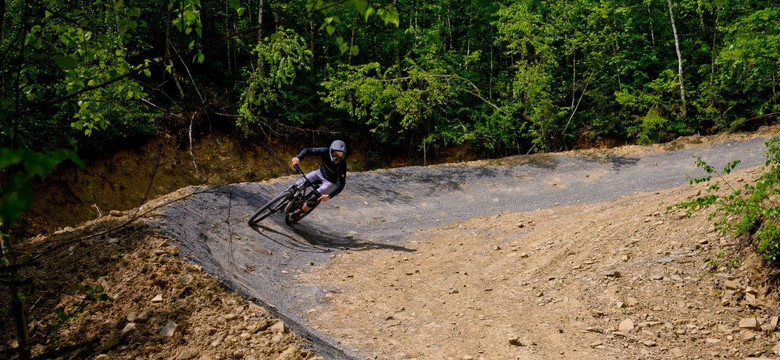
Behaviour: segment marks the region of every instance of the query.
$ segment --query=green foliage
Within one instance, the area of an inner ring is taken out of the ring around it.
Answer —
[[[739,161],[728,163],[719,174],[720,180],[710,183],[706,189],[707,195],[697,197],[693,200],[677,204],[677,207],[687,209],[689,214],[694,211],[714,206],[715,210],[710,216],[717,219],[715,225],[724,233],[732,233],[737,236],[742,235],[751,235],[758,241],[757,250],[767,262],[780,266],[780,228],[777,223],[780,219],[780,139],[775,138],[767,142],[767,159],[764,167],[755,184],[746,184],[741,187],[735,188],[722,177],[731,172]],[[699,158],[696,165],[706,171],[707,175],[699,178],[692,179],[691,183],[700,183],[711,182],[715,169]],[[720,196],[721,182],[728,188],[727,194]]]
[[[189,35],[194,32],[196,37],[189,42],[187,46],[189,50],[195,49],[197,45],[197,41],[201,39],[203,35],[202,32],[203,28],[201,20],[201,4],[200,0],[170,0],[168,4],[168,10],[173,12],[174,17],[170,23],[180,32]],[[193,62],[198,63],[203,63],[205,56],[199,49],[193,56]],[[235,1],[229,5],[238,12],[242,10]]]
[[[727,42],[717,58],[720,71],[717,81],[723,84],[724,98],[742,97],[742,101],[738,100],[732,103],[750,107],[751,112],[760,115],[767,113],[780,111],[780,102],[778,104],[777,85],[780,67],[780,24],[773,20],[780,17],[780,8],[776,6],[758,10],[738,19],[732,24],[726,27]]]
[[[650,144],[659,142],[664,139],[664,135],[668,121],[665,117],[661,116],[656,109],[651,109],[648,113],[642,120],[637,137],[637,143],[642,144]]]
[[[75,135],[70,125],[82,133],[117,131],[109,137],[123,139],[121,132],[149,133],[158,112],[145,107],[152,101],[165,111],[182,112],[211,101],[232,107],[238,126],[246,134],[281,132],[291,129],[317,129],[368,136],[371,143],[426,150],[429,145],[469,144],[483,156],[565,149],[599,139],[644,143],[665,141],[680,135],[755,127],[777,118],[780,44],[777,7],[766,3],[680,0],[672,8],[682,36],[681,48],[687,100],[685,108],[680,97],[677,60],[667,5],[663,2],[639,2],[587,0],[577,2],[523,1],[438,1],[414,2],[351,0],[344,1],[264,2],[262,27],[258,32],[258,1],[203,2],[199,0],[167,1],[164,6],[111,0],[87,1],[46,0],[37,2],[8,2],[0,37],[0,140],[39,149],[53,138],[58,144]],[[360,66],[379,66],[362,80]],[[374,102],[363,94],[378,94]],[[351,97],[362,103],[346,104]]]
[[[559,55],[553,45],[560,35],[552,23],[545,21],[545,11],[541,10],[532,2],[518,2],[498,11],[496,24],[498,31],[497,43],[506,47],[506,54],[518,58],[512,66],[515,74],[511,84],[511,108],[528,123],[528,132],[525,136],[529,138],[533,146],[541,150],[550,150],[561,143],[556,144],[563,129],[563,112],[555,104],[559,99],[554,88],[556,81],[554,73],[559,64],[556,59]]]
[[[403,76],[397,77],[397,69],[392,68],[384,69],[377,62],[363,65],[341,67],[329,78],[322,83],[327,91],[324,100],[336,109],[345,111],[368,127],[374,136],[384,145],[397,145],[401,139],[419,139],[421,147],[436,142],[444,143],[460,141],[465,127],[448,121],[445,116],[449,108],[451,99],[457,97],[464,87],[464,80],[450,75],[442,68],[425,68],[413,63],[408,63]]]
[[[83,163],[73,150],[60,149],[46,153],[40,153],[23,149],[12,150],[7,148],[0,148],[0,172],[7,172],[6,182],[0,191],[0,223],[4,228],[8,228],[14,224],[21,214],[32,206],[33,198],[31,181],[35,178],[43,179],[54,170],[57,165],[63,161],[68,159],[83,167]]]
[[[326,16],[319,28],[320,31],[325,31],[329,37],[335,36],[335,42],[341,55],[349,51],[351,56],[357,56],[359,53],[359,46],[347,42],[341,34],[345,31],[345,26],[339,16],[335,15],[341,8],[340,4],[345,4],[350,7],[367,22],[373,16],[378,17],[387,25],[399,26],[399,14],[397,9],[393,6],[389,4],[383,6],[378,2],[374,2],[370,3],[366,0],[349,0],[341,3],[318,0],[307,0],[306,5],[306,12],[311,15],[316,12],[321,12]]]
[[[300,72],[309,70],[309,60],[312,55],[307,48],[304,39],[291,30],[283,30],[273,34],[257,44],[253,52],[257,59],[256,63],[249,72],[249,80],[241,96],[241,105],[239,109],[239,119],[237,124],[246,136],[263,129],[255,128],[259,125],[269,125],[263,116],[279,105],[280,95],[287,91],[291,91],[291,86]]]
[[[677,60],[668,9],[666,3],[585,0],[577,2],[523,1],[436,1],[414,2],[351,0],[343,1],[265,2],[261,30],[257,30],[258,1],[203,2],[199,0],[167,1],[164,6],[108,0],[94,2],[49,0],[33,3],[9,2],[0,40],[0,123],[0,140],[42,144],[67,132],[71,124],[82,133],[121,131],[148,133],[159,113],[144,106],[151,101],[175,112],[210,101],[201,95],[208,93],[233,109],[239,128],[247,135],[309,129],[360,134],[374,144],[417,149],[467,143],[480,154],[489,156],[564,149],[600,139],[642,143],[665,141],[680,135],[755,127],[778,117],[779,48],[778,7],[759,2],[675,1],[672,9],[682,36],[681,48],[687,100],[684,108],[680,95]],[[41,104],[58,97],[67,99],[42,111]],[[99,138],[86,138],[85,143],[100,142]],[[181,55],[162,60],[163,54]]]
[[[117,118],[132,118],[140,123],[147,122],[158,115],[156,111],[150,111],[138,105],[139,100],[148,97],[139,81],[130,75],[140,72],[151,76],[148,59],[133,66],[128,60],[136,54],[126,48],[133,40],[131,35],[139,26],[141,8],[128,6],[119,1],[98,1],[85,8],[55,0],[48,0],[39,5],[45,10],[40,17],[31,16],[25,6],[33,6],[16,2],[9,7],[9,13],[18,15],[4,30],[12,30],[13,37],[24,39],[21,43],[2,41],[0,47],[6,51],[0,71],[10,77],[1,82],[3,90],[0,94],[0,105],[3,109],[0,121],[4,139],[20,138],[18,132],[36,129],[30,136],[43,138],[60,137],[54,144],[66,143],[69,136],[59,124],[68,125],[88,135],[99,129],[104,130]],[[45,109],[54,108],[56,113],[42,116],[27,109]],[[39,129],[40,117],[55,124],[47,129]],[[32,147],[50,147],[32,143]],[[48,131],[53,136],[40,136]],[[54,99],[62,99],[49,104]]]

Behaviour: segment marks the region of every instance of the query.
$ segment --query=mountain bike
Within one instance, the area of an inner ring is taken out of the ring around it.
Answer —
[[[248,224],[253,227],[257,225],[262,220],[274,213],[279,212],[285,214],[285,223],[291,225],[297,222],[314,210],[318,202],[307,211],[299,214],[295,214],[295,210],[302,207],[305,202],[317,195],[316,190],[319,185],[308,180],[300,167],[296,165],[295,169],[302,177],[304,181],[301,185],[294,184],[273,198],[255,212],[253,216],[249,219]]]

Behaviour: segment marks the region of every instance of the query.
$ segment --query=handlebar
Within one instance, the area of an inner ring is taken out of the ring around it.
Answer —
[[[301,169],[299,165],[295,165],[294,167],[297,172],[302,176],[307,186],[314,187],[314,184],[310,182]]]

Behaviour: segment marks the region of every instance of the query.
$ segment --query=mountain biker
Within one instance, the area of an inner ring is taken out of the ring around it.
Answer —
[[[321,182],[319,186],[312,197],[299,208],[295,210],[295,215],[299,215],[310,210],[320,202],[326,202],[340,193],[344,189],[347,170],[346,160],[346,146],[343,140],[336,140],[331,143],[330,147],[315,147],[303,149],[297,156],[292,158],[292,167],[297,166],[301,160],[309,156],[314,156],[319,155],[321,159],[321,164],[320,168],[305,175],[308,180],[313,183]],[[299,179],[295,185],[301,185],[305,180]]]

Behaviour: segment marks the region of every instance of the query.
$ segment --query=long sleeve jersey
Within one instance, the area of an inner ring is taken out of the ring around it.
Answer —
[[[296,156],[301,160],[308,156],[313,156],[318,155],[321,159],[321,165],[319,170],[322,176],[329,181],[335,184],[336,188],[328,195],[332,198],[339,194],[343,189],[345,185],[347,169],[346,160],[342,161],[338,164],[333,163],[330,157],[329,148],[325,147],[315,147],[313,148],[305,148]]]

